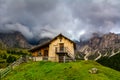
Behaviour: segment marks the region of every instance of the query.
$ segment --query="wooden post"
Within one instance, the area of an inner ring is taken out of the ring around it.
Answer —
[[[9,65],[8,67],[11,71],[13,69],[13,63]]]
[[[2,72],[0,70],[0,80],[2,80]]]
[[[27,54],[26,59],[27,57],[27,62],[29,62],[29,56]]]
[[[65,60],[66,60],[64,55],[63,59],[65,64]]]

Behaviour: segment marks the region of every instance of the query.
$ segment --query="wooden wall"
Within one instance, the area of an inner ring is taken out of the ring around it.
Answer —
[[[44,50],[48,50],[49,53],[49,47],[44,47],[42,48],[41,48],[37,50],[32,53],[32,56],[36,57],[40,55],[39,54],[40,52],[43,57],[44,53]]]
[[[49,57],[56,57],[56,62],[58,62],[58,56],[55,51],[55,47],[59,47],[59,43],[64,43],[64,47],[68,47],[71,51],[71,54],[74,55],[74,44],[70,41],[69,40],[64,38],[63,36],[61,42],[58,36],[58,38],[54,40],[53,40],[49,46]],[[50,58],[50,59],[48,60],[53,61],[55,60]]]
[[[71,54],[74,56],[74,43],[73,43],[67,39],[63,37],[62,38],[61,42],[59,37],[58,37],[52,41],[51,42],[47,47],[42,47],[44,48],[39,49],[32,53],[34,54],[31,54],[35,57],[37,57],[39,52],[40,51],[43,57],[44,53],[44,50],[48,50],[48,55],[49,59],[47,59],[54,62],[58,62],[59,60],[58,61],[58,56],[55,51],[55,49],[57,46],[58,48],[60,43],[64,43],[64,47],[68,47],[66,48],[70,49]]]

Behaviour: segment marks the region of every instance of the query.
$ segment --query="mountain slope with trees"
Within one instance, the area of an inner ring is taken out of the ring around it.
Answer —
[[[114,69],[120,71],[120,53],[117,54],[113,56],[109,57],[105,56],[107,57],[103,57],[97,60],[97,62],[103,65]]]

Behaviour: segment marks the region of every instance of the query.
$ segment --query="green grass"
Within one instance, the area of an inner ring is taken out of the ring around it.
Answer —
[[[31,62],[22,64],[18,67],[17,67],[2,80],[120,80],[120,72],[114,70],[103,66],[93,61],[80,61],[78,62],[62,63],[46,62]],[[92,68],[95,67],[99,69],[99,72],[96,74],[92,74],[87,71]]]

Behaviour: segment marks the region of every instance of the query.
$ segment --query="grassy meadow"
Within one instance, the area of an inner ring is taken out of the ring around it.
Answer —
[[[32,62],[24,63],[17,67],[4,78],[2,79],[5,80],[120,80],[120,72],[117,71],[107,67],[105,67],[101,65],[96,62],[92,61],[81,61],[65,63],[46,62],[42,62],[44,61],[40,62]],[[92,74],[88,72],[90,71],[87,71],[94,67],[98,69],[98,73],[96,74]]]

